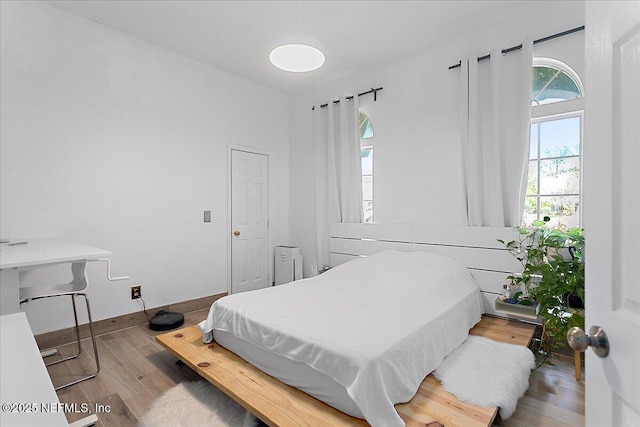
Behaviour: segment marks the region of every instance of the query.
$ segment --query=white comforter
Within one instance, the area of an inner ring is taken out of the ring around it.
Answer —
[[[408,252],[385,251],[365,258],[359,258],[336,267],[319,276],[275,287],[225,297],[213,303],[207,319],[199,324],[205,341],[211,341],[214,328],[227,331],[264,349],[306,364],[329,376],[344,387],[366,420],[373,426],[393,427],[405,425],[394,408],[394,404],[409,401],[414,395],[425,376],[438,367],[444,358],[464,341],[470,328],[480,320],[483,306],[479,288],[467,270],[446,257],[428,252]]]

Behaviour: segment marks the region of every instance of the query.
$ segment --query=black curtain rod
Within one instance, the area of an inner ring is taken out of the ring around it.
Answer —
[[[383,90],[383,86],[378,88],[371,88],[370,90],[360,93],[358,93],[358,97],[371,93],[375,94],[374,95],[374,102],[377,101],[377,92]],[[326,103],[321,105],[320,104],[320,108],[325,108],[330,104]],[[350,100],[354,98],[354,96],[349,96],[345,99]],[[336,104],[340,102],[340,100],[335,100],[331,103]],[[312,106],[312,110],[315,110],[315,106]]]
[[[585,26],[578,27],[539,39],[533,41],[533,45],[543,42],[584,30]],[[522,44],[509,48],[505,49],[501,51],[503,55],[522,48]],[[478,62],[485,60],[490,58],[490,54],[486,55],[478,58]],[[461,61],[458,62],[460,63],[450,66],[449,69],[453,69],[461,67]]]

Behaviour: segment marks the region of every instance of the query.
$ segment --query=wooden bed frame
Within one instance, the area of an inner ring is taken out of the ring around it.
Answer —
[[[385,249],[405,251],[431,251],[451,257],[467,267],[481,288],[485,314],[497,314],[493,303],[500,293],[507,277],[514,272],[521,271],[522,267],[497,239],[508,241],[517,239],[517,232],[512,228],[451,226],[416,224],[342,224],[332,223],[329,232],[330,262],[332,267],[355,258],[370,255]],[[284,384],[263,372],[216,343],[204,345],[197,326],[158,336],[157,341],[202,376],[270,426],[287,427],[318,426],[368,426],[366,421],[351,417],[300,391]],[[491,426],[499,408],[484,408],[463,403],[444,390],[433,375],[428,375],[423,381],[412,401],[394,406],[407,427],[447,425],[451,426]],[[527,346],[536,326],[483,315],[482,319],[469,333],[499,341]]]
[[[304,393],[277,380],[237,356],[217,343],[203,344],[201,333],[196,325],[156,336],[156,340],[205,379],[221,390],[268,425],[273,427],[332,426],[368,426],[366,421],[351,417]],[[490,426],[497,414],[498,407],[485,408],[462,403],[444,389],[431,373],[424,379],[412,401],[394,406],[408,427],[439,425]],[[494,340],[527,346],[533,335],[536,326],[483,315],[482,319],[469,333]]]

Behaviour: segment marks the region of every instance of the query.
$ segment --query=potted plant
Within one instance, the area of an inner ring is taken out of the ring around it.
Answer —
[[[567,331],[576,325],[584,330],[584,242],[583,230],[579,228],[562,229],[548,227],[549,217],[536,221],[528,228],[518,227],[519,239],[508,242],[500,241],[515,258],[519,260],[523,267],[522,274],[515,274],[509,277],[515,284],[520,286],[524,291],[521,297],[533,299],[539,304],[539,315],[543,320],[543,338],[547,345],[547,351],[552,351],[565,341]]]

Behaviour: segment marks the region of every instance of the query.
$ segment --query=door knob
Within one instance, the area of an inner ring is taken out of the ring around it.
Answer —
[[[240,231],[237,230],[233,233],[235,237],[236,235],[236,237],[240,235]]]
[[[574,327],[569,330],[567,334],[567,340],[571,348],[575,351],[584,352],[589,345],[595,353],[600,357],[606,357],[609,352],[609,343],[606,334],[602,328],[594,325],[590,328],[588,336],[580,327]]]

